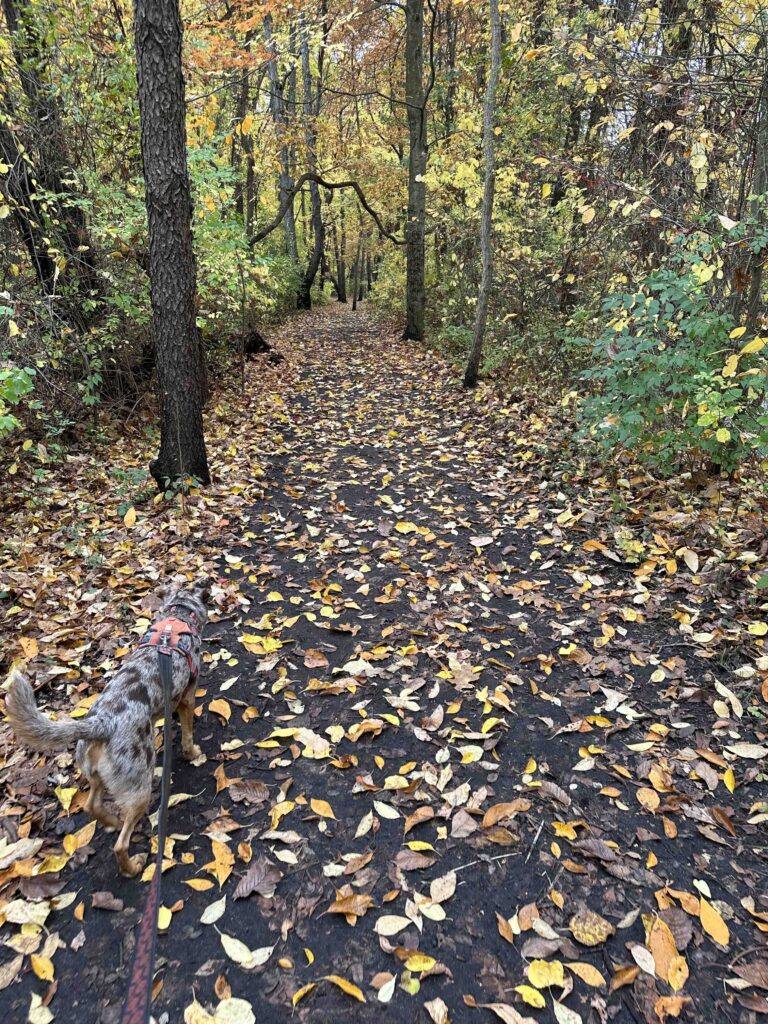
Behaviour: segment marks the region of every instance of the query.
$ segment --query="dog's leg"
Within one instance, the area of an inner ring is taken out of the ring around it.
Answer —
[[[177,708],[181,730],[182,753],[185,760],[192,761],[201,756],[202,751],[193,741],[193,727],[195,703],[195,697],[194,688],[190,688],[190,692],[184,694]]]
[[[83,807],[84,811],[107,828],[116,829],[120,828],[120,820],[105,807],[103,801],[104,790],[102,781],[98,775],[93,775],[90,779],[90,788],[86,802]]]
[[[136,825],[147,812],[149,804],[149,795],[143,794],[133,803],[126,803],[123,810],[124,814],[123,825],[115,845],[114,851],[120,872],[127,877],[134,877],[141,869],[144,861],[139,857],[130,857],[128,852],[131,836]]]

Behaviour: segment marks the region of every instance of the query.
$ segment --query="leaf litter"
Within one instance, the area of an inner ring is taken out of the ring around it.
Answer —
[[[195,725],[205,758],[174,767],[175,802],[163,867],[164,909],[154,1009],[190,1024],[315,1017],[449,1021],[670,1020],[768,1011],[768,907],[762,830],[768,818],[766,609],[742,596],[722,598],[714,583],[723,566],[742,566],[742,583],[766,561],[754,512],[742,508],[725,536],[712,530],[724,507],[630,473],[622,484],[627,512],[616,514],[610,484],[587,465],[557,465],[557,423],[483,387],[468,399],[436,356],[406,346],[368,316],[323,309],[292,321],[279,336],[288,358],[278,371],[259,362],[243,396],[228,391],[211,413],[211,451],[219,483],[172,506],[117,493],[109,468],[142,464],[138,439],[115,438],[108,460],[87,452],[51,471],[41,512],[22,478],[5,514],[17,531],[0,562],[5,658],[27,665],[47,709],[80,716],[153,615],[153,594],[168,575],[190,582],[204,572],[217,580]],[[88,823],[71,751],[33,758],[8,744],[0,858],[3,1002],[22,1020],[106,1021],[121,997],[131,941],[152,868],[134,883],[115,875],[106,833]]]

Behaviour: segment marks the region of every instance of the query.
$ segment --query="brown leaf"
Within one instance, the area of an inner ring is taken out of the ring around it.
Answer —
[[[394,860],[396,866],[402,870],[407,871],[418,870],[430,867],[434,864],[437,858],[434,856],[429,856],[425,854],[409,850],[401,850],[396,856]]]
[[[426,805],[422,805],[412,814],[405,819],[404,832],[405,836],[415,827],[420,824],[435,817],[435,810],[430,806]]]
[[[241,878],[233,894],[233,899],[240,899],[256,893],[266,898],[274,897],[277,885],[283,876],[283,872],[274,864],[264,857],[251,862],[247,871]]]
[[[99,891],[92,894],[92,900],[91,904],[93,908],[102,909],[112,911],[122,911],[124,906],[123,900],[116,897],[110,891]]]
[[[513,801],[498,803],[489,808],[485,813],[482,822],[482,827],[487,829],[506,819],[511,819],[518,813],[526,811],[530,809],[531,803],[528,799],[519,798]]]
[[[244,802],[254,806],[258,806],[264,803],[269,797],[269,788],[265,783],[260,780],[243,780],[231,785],[228,791],[231,798],[237,802]]]

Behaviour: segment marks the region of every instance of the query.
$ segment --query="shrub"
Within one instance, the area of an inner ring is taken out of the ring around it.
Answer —
[[[665,476],[685,468],[717,468],[732,471],[751,457],[768,455],[768,410],[766,406],[766,365],[760,353],[768,338],[754,337],[741,347],[747,328],[737,327],[723,294],[721,263],[712,247],[687,245],[646,278],[635,291],[611,294],[603,301],[597,337],[572,339],[592,349],[592,365],[581,376],[594,390],[581,404],[582,435],[590,436],[606,451],[630,451],[644,464]]]

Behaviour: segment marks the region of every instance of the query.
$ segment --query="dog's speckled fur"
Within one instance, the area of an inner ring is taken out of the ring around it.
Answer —
[[[155,764],[155,720],[163,712],[163,694],[156,649],[144,647],[135,651],[109,681],[87,716],[81,719],[65,718],[54,721],[42,714],[36,706],[34,691],[26,678],[16,670],[12,675],[6,698],[7,713],[17,738],[34,749],[55,750],[77,742],[76,757],[82,772],[89,780],[90,790],[84,809],[105,826],[120,830],[114,849],[120,872],[128,876],[135,876],[142,867],[141,858],[129,856],[128,849],[133,829],[147,811],[150,802]],[[191,761],[200,755],[200,749],[193,743],[194,688],[189,688],[190,668],[186,657],[178,652],[173,658],[172,704],[180,719],[183,757]],[[158,618],[168,617],[172,608],[174,617],[191,622],[190,610],[197,618],[196,626],[201,630],[207,620],[206,589],[174,592],[164,599]],[[105,792],[113,799],[121,813],[121,821],[104,806]],[[191,655],[194,664],[199,671],[201,643],[195,642]]]

